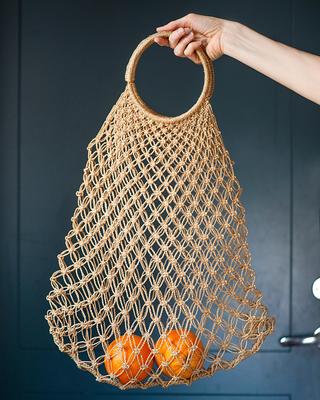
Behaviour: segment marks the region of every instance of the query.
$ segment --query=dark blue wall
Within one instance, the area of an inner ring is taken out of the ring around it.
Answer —
[[[216,85],[212,103],[226,145],[235,161],[236,174],[245,190],[242,198],[247,210],[249,241],[257,274],[257,285],[265,294],[264,300],[277,320],[276,333],[266,341],[261,352],[232,370],[198,382],[191,386],[143,392],[122,392],[109,386],[96,383],[92,377],[76,368],[72,360],[59,352],[52,342],[44,316],[48,306],[45,297],[50,288],[49,277],[57,267],[56,256],[64,247],[64,240],[76,202],[75,193],[81,183],[87,144],[96,134],[109,111],[123,89],[125,67],[131,53],[140,40],[154,31],[156,26],[192,11],[240,21],[275,39],[308,51],[320,54],[319,2],[310,0],[254,1],[165,1],[158,2],[81,0],[77,1],[3,0],[0,25],[2,54],[1,71],[1,232],[1,301],[2,389],[9,399],[57,399],[144,398],[152,400],[161,396],[168,399],[183,397],[195,399],[246,400],[271,399],[320,399],[319,375],[320,355],[312,349],[289,351],[280,347],[278,341],[279,336],[290,333],[313,332],[319,321],[319,303],[311,294],[312,281],[320,275],[319,229],[320,163],[319,107],[282,87],[247,67],[227,57],[215,62]],[[172,115],[180,113],[192,105],[201,91],[202,70],[190,62],[173,57],[169,50],[153,46],[144,56],[139,67],[137,83],[142,97],[158,111]]]

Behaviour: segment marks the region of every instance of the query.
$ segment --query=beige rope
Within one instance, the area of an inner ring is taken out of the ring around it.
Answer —
[[[162,122],[171,122],[173,123],[182,120],[198,110],[204,101],[211,98],[213,90],[213,70],[212,63],[206,54],[203,49],[198,49],[197,54],[203,66],[204,72],[204,84],[202,92],[196,103],[187,112],[175,117],[171,117],[163,116],[148,107],[140,97],[138,94],[135,84],[135,77],[137,65],[144,51],[150,47],[154,42],[154,37],[168,37],[171,32],[162,32],[151,35],[142,41],[137,47],[133,53],[128,63],[126,70],[125,79],[128,84],[128,89],[132,92],[132,97],[136,100],[136,104],[142,107],[143,111],[148,115],[157,121]]]
[[[83,181],[77,193],[78,205],[72,218],[72,228],[66,237],[66,249],[58,255],[59,268],[51,277],[52,290],[47,297],[51,307],[46,316],[54,340],[60,350],[70,355],[79,367],[92,373],[98,381],[112,384],[124,389],[136,387],[167,386],[180,383],[189,383],[201,377],[212,375],[218,370],[232,368],[248,356],[258,351],[266,336],[273,331],[274,321],[261,301],[261,293],[255,288],[255,276],[248,247],[245,211],[240,200],[241,189],[233,169],[233,162],[224,146],[219,128],[209,102],[213,89],[213,76],[212,65],[203,50],[197,51],[204,69],[204,86],[198,101],[191,109],[177,117],[162,116],[149,108],[138,95],[134,81],[137,64],[142,54],[153,42],[154,34],[142,41],[130,58],[126,72],[126,88],[111,111],[98,134],[88,146],[88,159],[83,176]]]

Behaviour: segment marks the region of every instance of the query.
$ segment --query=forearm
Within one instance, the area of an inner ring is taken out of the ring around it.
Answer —
[[[226,28],[223,35],[224,53],[225,54],[234,58],[267,76],[294,91],[320,105],[320,57],[315,55],[304,52],[275,41],[268,38],[241,24],[232,22]]]

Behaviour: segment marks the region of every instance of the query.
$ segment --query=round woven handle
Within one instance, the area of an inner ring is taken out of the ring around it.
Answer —
[[[187,112],[175,117],[171,117],[163,116],[152,110],[145,104],[138,94],[135,85],[135,78],[137,65],[144,51],[150,47],[154,42],[154,37],[169,37],[171,32],[166,31],[153,34],[142,40],[132,54],[127,65],[125,76],[126,82],[130,84],[135,98],[144,111],[150,114],[155,118],[159,120],[174,121],[185,117],[199,108],[204,101],[208,100],[212,96],[214,79],[212,63],[208,56],[202,48],[195,50],[202,64],[204,71],[204,83],[202,91],[197,101]]]

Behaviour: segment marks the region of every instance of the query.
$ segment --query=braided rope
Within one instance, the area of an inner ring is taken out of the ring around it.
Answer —
[[[46,316],[54,340],[60,350],[70,355],[79,367],[93,374],[98,381],[110,383],[123,389],[136,387],[145,388],[157,385],[165,387],[174,384],[191,382],[201,377],[212,375],[218,370],[233,368],[242,360],[258,351],[266,336],[273,331],[274,321],[261,301],[262,293],[255,288],[255,276],[248,247],[245,211],[240,201],[241,188],[233,170],[233,162],[224,146],[219,128],[209,102],[213,88],[212,64],[203,51],[198,51],[205,77],[203,90],[196,104],[187,112],[176,117],[163,116],[150,109],[139,97],[134,82],[136,67],[141,55],[153,42],[155,34],[142,41],[131,57],[126,70],[126,87],[97,135],[88,146],[88,159],[83,176],[83,181],[77,193],[78,205],[72,218],[72,228],[65,238],[66,249],[58,255],[59,269],[51,277],[52,290],[47,297],[51,307]]]

